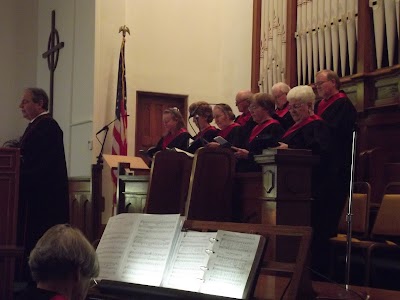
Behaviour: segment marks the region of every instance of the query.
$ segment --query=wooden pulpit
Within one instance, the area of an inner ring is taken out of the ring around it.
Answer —
[[[23,249],[16,246],[17,228],[17,221],[19,192],[20,154],[19,149],[13,148],[0,148],[0,299],[12,299],[12,287],[14,278],[15,264],[15,257],[21,257],[23,253]]]

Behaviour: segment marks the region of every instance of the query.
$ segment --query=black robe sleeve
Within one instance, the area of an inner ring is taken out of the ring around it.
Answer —
[[[198,149],[205,146],[207,143],[212,142],[215,137],[218,136],[219,129],[211,129],[207,131],[206,131],[202,137],[198,137],[192,142],[187,151],[191,153],[195,153],[197,149]]]
[[[187,150],[191,136],[188,132],[182,132],[182,133],[175,137],[167,146],[167,148],[178,148],[185,151]],[[163,150],[162,145],[163,145],[164,137],[161,137],[156,146],[152,147],[149,148],[146,152],[147,155],[152,158],[156,152]]]
[[[189,144],[189,140],[191,137],[191,135],[187,132],[183,132],[176,137],[169,143],[167,147],[170,148],[178,148],[185,151],[187,150]]]
[[[247,141],[246,148],[249,152],[247,159],[238,159],[236,165],[236,172],[257,172],[261,171],[261,166],[254,161],[254,155],[260,155],[264,149],[271,147],[276,147],[279,141],[284,133],[284,129],[282,127],[279,123],[275,123],[270,125],[265,128],[250,142]]]

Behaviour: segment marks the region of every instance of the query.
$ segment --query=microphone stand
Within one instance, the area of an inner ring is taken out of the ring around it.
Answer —
[[[352,211],[353,189],[354,173],[354,169],[356,150],[356,129],[354,129],[352,139],[352,156],[350,172],[350,177],[349,196],[347,212],[346,218],[347,224],[347,230],[346,249],[345,272],[345,285],[347,291],[349,289],[350,273],[351,252],[352,234],[352,215],[353,217]]]
[[[108,126],[105,130],[106,131],[104,136],[103,138],[103,142],[101,144],[101,149],[99,155],[97,157],[97,164],[102,164],[103,162],[103,153],[105,141],[109,130]]]
[[[100,139],[99,141],[101,144],[101,149],[99,154],[97,157],[97,164],[99,165],[103,163],[103,152],[105,143],[109,129],[109,126],[117,120],[118,120],[118,117],[106,125],[100,130],[96,133],[96,136],[101,133],[102,131],[106,131],[104,136],[103,138],[103,142],[100,142]]]
[[[359,291],[357,292],[350,290],[349,286],[350,274],[351,249],[352,239],[352,208],[353,192],[354,170],[356,150],[356,127],[353,131],[352,142],[352,155],[350,171],[350,177],[349,196],[346,219],[347,225],[346,251],[345,268],[345,284],[344,288],[347,293],[343,293],[332,295],[333,298],[328,299],[344,299],[348,300],[359,299],[369,299],[369,293],[365,291]]]

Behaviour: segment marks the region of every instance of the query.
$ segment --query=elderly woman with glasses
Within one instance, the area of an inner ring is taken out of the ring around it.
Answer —
[[[298,86],[291,89],[287,96],[289,103],[288,107],[295,124],[286,131],[279,144],[279,148],[306,149],[310,150],[319,157],[318,162],[313,166],[311,182],[312,186],[311,225],[313,228],[313,238],[311,250],[311,263],[313,269],[327,276],[328,268],[329,238],[336,235],[338,222],[340,215],[335,212],[343,210],[343,204],[339,199],[335,199],[335,185],[333,169],[331,161],[333,156],[331,144],[331,136],[328,125],[318,115],[314,114],[314,108],[315,94],[313,90],[310,86]]]
[[[213,106],[213,114],[215,122],[219,129],[218,136],[223,138],[224,140],[228,142],[228,145],[235,145],[238,143],[240,136],[240,125],[233,121],[236,119],[231,107],[228,104],[220,103]],[[206,145],[210,147],[216,147],[223,146],[225,145],[215,142],[211,142]]]
[[[329,150],[330,137],[327,125],[319,116],[314,114],[313,109],[315,98],[315,94],[311,87],[307,86],[297,86],[289,91],[287,97],[289,103],[287,107],[295,123],[286,131],[281,140],[279,148],[284,148],[307,149],[312,150],[314,154],[321,154]]]
[[[175,107],[171,108],[165,109],[162,116],[162,120],[165,131],[164,135],[160,139],[155,147],[152,147],[147,150],[147,154],[151,157],[157,152],[169,148],[178,148],[186,151],[188,147],[191,136],[186,129],[184,121],[181,113],[178,108]]]
[[[30,268],[33,280],[36,282],[36,286],[29,286],[16,298],[19,300],[37,299],[48,300],[56,299],[61,300],[84,300],[86,296],[93,278],[99,276],[99,265],[97,256],[94,248],[79,230],[66,224],[60,224],[52,227],[41,237],[30,254],[28,263]]]
[[[251,103],[249,107],[249,110],[253,119],[257,124],[252,130],[242,145],[238,147],[231,147],[235,152],[235,156],[237,160],[236,168],[238,172],[252,172],[261,170],[261,166],[254,161],[254,155],[261,154],[264,148],[275,147],[283,134],[284,130],[279,122],[272,117],[275,113],[275,103],[273,98],[271,95],[264,93],[256,93],[251,98]]]

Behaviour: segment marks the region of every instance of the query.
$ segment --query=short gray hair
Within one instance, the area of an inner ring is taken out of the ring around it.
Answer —
[[[313,90],[310,86],[306,85],[301,85],[303,86],[297,86],[291,89],[287,95],[287,99],[290,103],[293,100],[299,100],[305,103],[311,103],[313,106],[315,99],[315,94]]]
[[[339,90],[341,86],[341,82],[339,77],[337,73],[331,70],[325,69],[317,72],[315,76],[318,76],[320,74],[326,74],[327,81],[328,80],[334,80],[335,82],[336,89],[338,89]]]
[[[275,103],[273,98],[270,94],[266,93],[255,93],[251,98],[251,103],[257,105],[261,107],[266,111],[267,111],[270,116],[271,116],[274,114],[275,110]]]
[[[272,92],[279,91],[286,94],[291,90],[290,86],[283,82],[277,82],[279,83],[274,84],[271,89]]]
[[[29,258],[29,264],[32,276],[35,281],[46,281],[54,279],[62,280],[67,278],[74,271],[79,270],[82,277],[87,278],[97,277],[99,273],[99,265],[97,255],[94,248],[78,228],[74,228],[67,224],[60,224],[52,227],[40,238],[35,247],[31,252]]]

